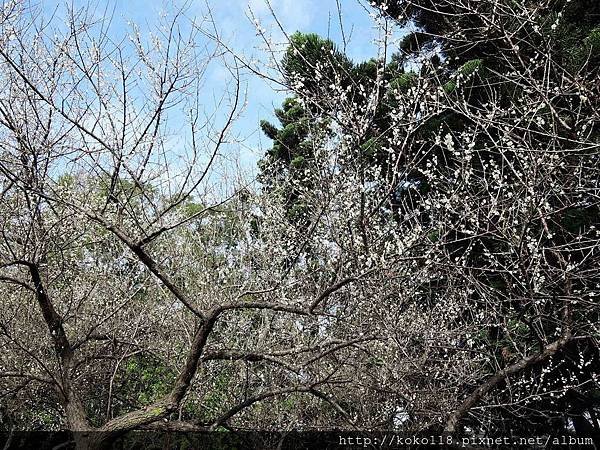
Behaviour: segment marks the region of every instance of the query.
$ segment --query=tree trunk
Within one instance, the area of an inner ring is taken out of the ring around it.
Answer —
[[[111,448],[112,439],[104,433],[97,431],[83,431],[81,432],[74,432],[75,448],[77,450],[107,450]]]

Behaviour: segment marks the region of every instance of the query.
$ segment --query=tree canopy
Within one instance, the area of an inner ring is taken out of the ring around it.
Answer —
[[[376,431],[444,437],[446,443],[481,437],[565,436],[590,438],[600,446],[600,307],[600,164],[600,5],[592,0],[400,0],[373,2],[374,25],[381,32],[378,53],[366,61],[353,61],[333,40],[310,33],[284,31],[287,46],[280,52],[266,40],[271,65],[235,53],[216,31],[216,23],[190,20],[185,10],[170,10],[147,38],[134,26],[128,39],[114,39],[89,10],[70,7],[47,22],[24,2],[8,2],[0,12],[0,279],[0,432],[11,441],[16,430],[69,430],[77,450],[104,450],[133,431],[222,432],[223,437],[247,430],[288,432],[301,430]],[[256,180],[241,173],[229,153],[237,138],[232,127],[244,108],[244,76],[273,80],[286,88],[287,99],[274,112],[277,123],[260,121],[262,131],[272,142],[259,162]],[[231,78],[220,98],[210,105],[201,78],[213,64]],[[173,145],[174,122],[182,133]]]

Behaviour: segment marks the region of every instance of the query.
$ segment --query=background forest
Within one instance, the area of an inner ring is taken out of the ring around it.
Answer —
[[[377,53],[366,61],[352,61],[340,12],[341,42],[300,30],[278,29],[279,43],[257,22],[256,35],[263,40],[264,61],[231,50],[209,10],[200,18],[173,4],[147,33],[134,24],[126,36],[115,36],[85,8],[66,8],[64,16],[45,17],[29,1],[5,0],[0,11],[0,425],[8,449],[17,430],[71,430],[77,450],[101,450],[131,430],[187,431],[289,430],[379,430],[452,436],[585,435],[600,447],[600,248],[600,3],[595,0],[385,0],[363,5],[379,35]],[[259,162],[256,176],[247,176],[229,156],[231,148],[241,144],[231,129],[246,107],[245,76],[266,80],[289,96],[275,112],[276,121],[259,123],[270,144]],[[202,80],[211,64],[218,64],[229,84],[212,102]]]

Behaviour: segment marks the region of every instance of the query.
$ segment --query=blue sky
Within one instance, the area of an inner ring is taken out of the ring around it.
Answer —
[[[264,0],[235,0],[228,2],[209,0],[217,22],[236,50],[243,53],[260,55],[256,49],[260,42],[253,24],[247,17],[248,7],[252,10],[268,33],[272,33],[276,41],[278,37],[283,41],[281,34],[272,19],[271,14]],[[288,34],[298,31],[316,33],[330,38],[342,46],[342,39],[340,30],[336,0],[273,0],[271,4],[279,20]],[[246,133],[250,149],[242,152],[243,160],[254,164],[264,149],[270,147],[270,141],[264,137],[258,129],[260,119],[273,120],[273,107],[278,107],[286,96],[286,92],[276,92],[277,86],[270,86],[264,81],[256,79],[249,79],[248,107],[245,115],[238,124],[239,129]],[[365,60],[377,55],[377,48],[373,42],[378,35],[370,16],[367,2],[360,3],[356,0],[340,0],[345,35],[348,42],[346,53],[353,59],[357,61]]]
[[[283,37],[274,22],[265,0],[190,0],[187,15],[201,17],[209,6],[222,36],[236,53],[261,58],[261,40],[249,15],[250,10],[276,42],[283,42]],[[244,115],[235,125],[235,132],[244,138],[245,144],[237,149],[242,163],[246,169],[254,169],[264,150],[271,145],[259,130],[260,119],[273,120],[273,108],[279,106],[287,94],[257,77],[248,76],[244,79],[247,87],[247,105]],[[328,37],[342,46],[342,41],[336,0],[271,0],[272,7],[286,32],[291,35],[294,31],[313,32]],[[346,53],[357,62],[377,56],[377,48],[374,42],[377,34],[367,1],[353,0],[340,0],[345,35],[348,42]],[[160,13],[170,9],[174,3],[180,4],[184,1],[164,0],[95,0],[96,13],[100,15],[106,10],[114,11],[111,33],[124,34],[129,31],[127,22],[135,22],[143,32],[155,24]],[[224,86],[223,69],[215,66],[208,74],[204,88],[218,97]],[[38,0],[47,13],[64,4],[64,1],[52,0]],[[75,6],[87,3],[87,0],[70,0]]]

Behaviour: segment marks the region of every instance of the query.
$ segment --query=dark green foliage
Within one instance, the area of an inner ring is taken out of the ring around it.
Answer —
[[[360,63],[356,65],[352,68],[352,74],[359,77],[359,79],[367,78],[374,79],[377,73],[378,63],[376,59],[370,59],[370,60]]]
[[[405,92],[412,86],[416,84],[418,76],[415,72],[406,72],[408,73],[403,73],[396,77],[391,80],[389,87],[390,94],[400,92]]]
[[[263,131],[268,137],[274,141],[273,146],[268,152],[268,156],[275,161],[282,160],[288,163],[297,156],[309,157],[310,148],[306,145],[301,145],[308,135],[308,118],[305,114],[304,110],[295,98],[289,98],[284,101],[281,109],[276,109],[275,114],[281,123],[281,128],[278,128],[272,124],[263,120],[260,125]]]
[[[598,206],[591,206],[574,209],[569,209],[563,213],[560,219],[560,228],[567,232],[577,235],[581,235],[590,230],[590,226],[597,226],[600,221],[600,212]]]
[[[288,218],[293,222],[306,224],[305,220],[311,213],[311,208],[294,182],[300,180],[304,189],[310,191],[312,182],[311,169],[318,162],[314,159],[319,133],[323,137],[329,133],[330,116],[334,116],[339,105],[336,94],[329,93],[334,87],[343,88],[357,105],[366,105],[381,71],[381,62],[375,59],[354,63],[329,40],[314,34],[294,33],[281,65],[288,82],[293,87],[298,80],[303,81],[298,96],[286,99],[281,108],[275,110],[275,115],[280,123],[278,127],[266,121],[261,121],[261,127],[266,136],[273,140],[273,145],[259,163],[261,183],[269,190],[283,194],[288,212]],[[396,103],[395,96],[405,92],[417,83],[418,74],[414,72],[404,72],[402,56],[395,54],[382,72],[386,89],[381,90],[381,103],[363,142],[356,147],[356,160],[364,163],[365,167],[374,166],[379,167],[382,174],[388,170],[387,166],[390,155],[381,150],[381,132],[388,126],[386,116]],[[315,117],[321,122],[314,121]]]
[[[458,69],[458,73],[464,76],[469,76],[482,67],[483,63],[482,59],[476,58],[478,59],[473,59],[466,62]]]
[[[259,163],[260,172],[259,179],[267,190],[278,193],[284,202],[288,219],[300,227],[307,227],[310,209],[307,202],[307,194],[310,193],[313,181],[309,175],[315,163],[315,137],[321,129],[325,129],[326,125],[320,125],[311,121],[309,112],[303,107],[297,98],[291,97],[284,101],[281,108],[274,111],[280,123],[280,128],[266,121],[261,121],[261,127],[264,133],[273,140],[273,147],[267,151],[265,156]]]
[[[267,137],[273,140],[277,140],[277,137],[278,129],[273,125],[269,122],[265,120],[261,120],[260,123],[261,128]]]
[[[383,72],[384,88],[370,128],[356,148],[356,159],[367,168],[377,167],[382,178],[389,177],[391,161],[402,165],[407,160],[422,161],[408,170],[404,182],[388,200],[396,214],[418,210],[431,189],[423,177],[424,166],[435,157],[440,171],[451,173],[459,167],[456,158],[434,140],[439,135],[457,135],[475,125],[455,108],[443,109],[419,124],[413,145],[403,149],[400,155],[382,152],[391,122],[389,118],[399,96],[406,95],[425,78],[436,81],[449,101],[458,102],[473,111],[491,103],[509,111],[525,95],[525,89],[512,72],[525,61],[533,61],[540,49],[550,48],[554,64],[548,67],[533,64],[530,76],[535,81],[549,79],[558,85],[563,77],[581,76],[589,81],[600,74],[600,2],[593,0],[556,0],[543,7],[535,0],[500,0],[503,8],[541,8],[536,13],[537,23],[524,24],[519,16],[505,15],[501,28],[487,27],[483,20],[484,14],[491,14],[495,2],[458,2],[431,0],[375,0],[402,26],[414,21],[417,30],[405,37]],[[265,159],[279,168],[270,174],[262,162],[263,183],[273,189],[273,179],[281,183],[296,179],[297,170],[308,168],[315,152],[306,152],[306,143],[315,144],[304,124],[308,117],[334,115],[336,106],[326,100],[332,82],[349,91],[350,97],[360,105],[368,96],[357,87],[370,91],[381,71],[381,62],[374,59],[354,64],[330,42],[317,36],[296,33],[283,61],[288,81],[292,86],[300,78],[304,85],[295,92],[307,105],[301,114],[291,114],[289,106],[275,112],[283,127],[279,130],[267,123],[262,124],[263,132],[275,142]],[[535,324],[526,318],[531,316],[531,303],[514,300],[518,298],[532,299],[532,291],[515,287],[509,275],[489,268],[488,252],[500,255],[511,253],[505,242],[484,236],[474,237],[455,230],[444,235],[440,229],[429,233],[429,240],[442,246],[452,258],[464,256],[474,270],[472,275],[498,303],[497,307],[506,317],[507,328],[519,349],[534,352],[540,347],[539,335],[552,335],[557,325],[552,318],[561,305],[553,300],[545,303]],[[497,412],[504,422],[523,432],[557,430],[568,433],[565,422],[556,423],[544,418],[568,414],[579,431],[587,425],[580,419],[583,412],[596,412],[598,391],[588,388],[591,371],[583,371],[580,381],[586,385],[554,405],[546,399],[536,403],[539,413],[533,411],[520,423],[506,411]],[[593,113],[597,103],[556,95],[552,104],[536,111],[536,117],[543,120],[531,125],[538,133],[527,134],[533,147],[546,148],[549,123],[565,136],[565,151],[574,138],[566,129],[577,120],[574,110],[582,116]],[[560,216],[549,218],[546,223],[536,219],[527,225],[543,235],[545,225],[553,236],[553,245],[568,247],[574,237],[583,238],[600,225],[600,214],[596,205],[582,205],[564,210]],[[472,165],[475,174],[481,175],[490,161],[498,165],[517,159],[508,151],[500,156],[495,147],[503,132],[492,129],[490,136],[479,136],[474,144]],[[498,370],[495,364],[516,349],[503,331],[491,330],[479,336],[477,348],[495,357],[490,360],[490,371]],[[547,376],[547,383],[558,382],[565,374],[579,371],[575,362],[580,352],[597,363],[598,357],[592,345],[582,342],[563,351],[564,365]],[[311,214],[310,205],[298,195],[288,195],[289,218],[294,221]],[[445,281],[441,279],[423,286],[425,308],[445,293]],[[404,72],[407,57],[440,48],[419,70]],[[561,256],[572,263],[586,263],[593,270],[593,259],[582,250],[564,250]],[[543,255],[549,271],[559,270],[561,262],[554,252]],[[531,367],[530,376],[538,379],[545,366],[541,364]],[[475,309],[483,301],[479,292],[469,295]],[[592,126],[591,139],[600,140],[597,126]],[[419,223],[429,224],[427,214],[420,211]],[[310,174],[302,183],[310,189],[312,181]],[[557,284],[556,295],[563,295],[565,287]],[[572,289],[587,290],[583,282]],[[556,195],[556,205],[565,200]],[[508,43],[504,33],[513,37]],[[318,66],[320,77],[314,77]]]
[[[203,400],[201,408],[197,413],[201,419],[208,421],[222,410],[230,394],[230,387],[229,385],[232,378],[232,374],[229,368],[225,367],[212,379],[211,388],[207,393]]]
[[[127,403],[139,406],[145,406],[157,400],[169,392],[177,373],[158,359],[148,356],[139,355],[131,358],[123,364],[123,368],[118,374],[120,381],[120,392],[118,393],[125,401],[123,408],[127,409]]]
[[[600,26],[589,30],[584,30],[574,25],[568,31],[564,30],[563,39],[560,44],[564,47],[565,57],[569,66],[573,71],[577,71],[583,68],[597,67],[600,63]]]
[[[435,40],[445,61],[444,68],[432,63],[443,90],[450,97],[465,98],[467,107],[475,108],[490,101],[508,109],[523,96],[523,84],[511,83],[511,71],[523,61],[531,61],[541,49],[550,48],[554,64],[549,67],[537,66],[529,76],[559,84],[563,78],[581,77],[588,80],[594,80],[600,72],[600,3],[596,0],[555,0],[544,5],[536,0],[488,2],[460,2],[429,0],[374,0],[380,9],[403,25],[413,21],[419,30],[406,36],[400,46],[405,55],[417,53]],[[598,367],[598,348],[590,340],[569,346],[561,355],[562,365],[544,376],[549,390],[559,386],[562,378],[576,374],[581,386],[556,401],[545,397],[529,406],[529,411],[517,419],[507,410],[499,409],[498,416],[503,418],[496,432],[521,434],[542,433],[569,434],[567,416],[578,434],[600,436],[600,428],[584,416],[598,417],[598,391],[590,381],[592,374]],[[552,320],[538,319],[536,324],[526,320],[531,304],[514,301],[511,297],[532,298],[532,291],[515,292],[509,277],[486,268],[485,250],[499,254],[506,251],[501,244],[484,237],[473,238],[457,235],[451,238],[462,242],[447,247],[453,256],[469,253],[469,266],[484,269],[478,277],[498,299],[498,305],[507,304],[505,311],[511,336],[521,348],[529,348],[533,353],[539,346],[536,327],[541,327],[544,334],[549,334],[554,325]],[[543,224],[541,219],[528,224],[542,235],[544,226],[548,226],[553,236],[553,245],[564,249],[560,257],[574,264],[583,264],[592,274],[596,270],[590,250],[579,250],[574,241],[585,241],[600,224],[600,212],[596,205],[573,206],[561,211],[560,205],[568,201],[575,205],[576,200],[566,200],[557,195],[556,210],[561,212]],[[573,137],[566,128],[577,120],[574,111],[578,109],[579,117],[594,114],[598,99],[583,101],[558,95],[554,98],[552,111],[547,107],[538,110],[536,115],[547,123],[557,123],[553,114],[558,114],[562,120],[566,151]],[[467,125],[458,113],[442,112],[421,126],[421,137],[429,144],[435,133],[460,133]],[[529,8],[536,11],[537,23],[526,25],[517,17],[504,16],[501,29],[483,27],[482,18],[494,4],[498,9]],[[503,333],[489,332],[478,337],[477,349],[487,349],[501,361],[500,349],[505,349],[509,355],[514,349]],[[493,143],[499,141],[499,136],[491,136],[488,141],[481,139],[475,145],[474,167],[480,171],[487,160],[497,160]],[[555,251],[547,251],[544,256],[546,264],[559,270],[561,262]],[[597,279],[575,283],[574,290],[584,292],[596,289]],[[543,316],[552,317],[563,305],[549,301],[541,310]],[[531,368],[528,376],[542,384],[544,363]],[[546,145],[545,124],[538,125],[540,134],[533,137],[541,149]],[[438,160],[452,169],[452,158],[438,154]],[[561,296],[565,288],[564,283],[557,283],[554,295]],[[589,367],[582,368],[576,363],[579,358],[592,362]],[[591,140],[600,141],[598,130],[595,126],[591,133]],[[429,234],[432,242],[439,242],[439,231]],[[574,167],[584,155],[569,158]],[[506,42],[503,32],[512,36],[512,43]],[[417,206],[414,201],[404,203],[409,209]],[[479,300],[477,295],[472,295],[474,305]],[[498,402],[511,402],[508,396]],[[496,371],[497,367],[490,365],[490,371]],[[459,40],[453,39],[460,30]],[[471,426],[479,426],[473,420]]]
[[[343,53],[339,51],[331,40],[322,38],[316,34],[311,33],[307,34],[296,32],[291,37],[290,44],[282,60],[283,69],[288,82],[292,85],[299,80],[303,82],[306,90],[317,93],[328,88],[329,84],[343,80],[347,82],[352,63]]]
[[[412,33],[407,34],[400,43],[399,48],[404,54],[409,54],[418,53],[425,49],[429,45],[433,42],[434,38],[435,37],[431,34],[417,31]]]

